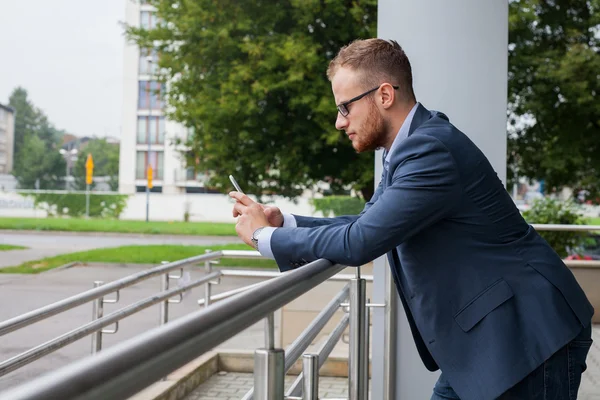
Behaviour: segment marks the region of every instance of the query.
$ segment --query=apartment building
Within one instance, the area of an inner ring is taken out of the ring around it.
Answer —
[[[15,121],[14,117],[15,111],[10,107],[0,104],[0,175],[9,174],[11,173],[13,166],[14,138],[14,127]]]
[[[186,170],[181,155],[172,143],[175,138],[185,139],[187,134],[186,128],[164,117],[164,105],[160,93],[164,93],[165,87],[155,80],[158,57],[156,52],[140,49],[127,41],[125,45],[123,65],[124,71],[122,121],[119,178],[119,192],[124,193],[145,192],[147,183],[147,172],[149,163],[153,170],[153,183],[152,192],[173,194],[180,193],[194,193],[203,191],[203,176],[195,176],[190,170]],[[136,1],[126,0],[126,23],[151,29],[157,25],[155,9],[144,1]]]

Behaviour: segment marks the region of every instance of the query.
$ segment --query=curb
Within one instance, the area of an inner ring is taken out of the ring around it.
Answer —
[[[44,271],[35,275],[40,275],[50,273],[59,271],[73,267],[81,264],[81,262],[79,261],[75,261],[60,266],[55,268],[49,269],[51,270]]]

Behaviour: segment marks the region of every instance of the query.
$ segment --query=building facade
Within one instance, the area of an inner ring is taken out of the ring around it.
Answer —
[[[0,175],[11,173],[13,166],[14,138],[14,128],[15,120],[14,115],[15,113],[13,109],[7,106],[0,104]]]
[[[153,193],[191,193],[203,191],[203,180],[184,168],[184,163],[179,151],[172,143],[178,138],[185,139],[188,131],[179,124],[164,118],[164,103],[160,95],[165,92],[165,87],[156,80],[158,56],[154,51],[139,48],[134,44],[126,41],[123,62],[124,71],[119,180],[119,192],[124,193],[146,192],[148,164],[153,168]],[[144,1],[137,2],[126,0],[126,22],[130,25],[152,29],[157,23],[155,9]]]

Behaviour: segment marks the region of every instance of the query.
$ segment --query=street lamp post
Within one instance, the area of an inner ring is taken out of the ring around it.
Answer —
[[[147,176],[150,164],[151,139],[150,134],[151,130],[149,124],[150,126],[152,112],[151,99],[152,68],[152,56],[150,50],[150,54],[146,57],[148,72],[149,80],[147,85],[148,111],[148,117],[146,126],[147,146],[147,154],[146,177],[146,222],[149,222],[149,201],[150,191],[148,179],[148,176]]]

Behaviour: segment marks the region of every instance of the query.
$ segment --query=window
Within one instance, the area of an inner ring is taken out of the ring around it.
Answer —
[[[161,150],[160,152],[152,151],[149,153],[150,157],[147,157],[148,152],[144,151],[138,151],[136,155],[136,179],[147,179],[147,172],[148,158],[153,169],[153,179],[158,180],[163,179],[164,168],[164,154]]]
[[[138,144],[147,144],[150,137],[150,144],[164,144],[165,134],[165,117],[147,116],[138,116],[137,141]]]
[[[139,81],[138,96],[138,109],[162,109],[163,103],[161,98],[165,91],[165,85],[155,81],[147,81],[143,80]]]
[[[157,18],[154,12],[146,11],[141,11],[140,18],[140,26],[144,29],[149,30],[155,28],[157,25]]]
[[[140,49],[139,70],[139,74],[151,74],[155,75],[158,71],[158,54],[156,49],[151,50],[142,48]],[[151,57],[151,63],[148,62],[148,57]]]

